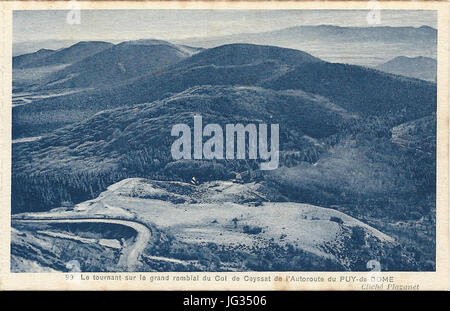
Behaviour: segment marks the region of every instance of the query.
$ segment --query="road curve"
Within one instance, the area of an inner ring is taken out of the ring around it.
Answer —
[[[128,220],[109,219],[89,218],[83,218],[59,219],[37,218],[35,219],[13,219],[14,222],[29,223],[100,223],[117,224],[127,226],[133,229],[137,232],[136,240],[134,244],[124,248],[121,256],[119,260],[119,265],[123,265],[127,266],[129,271],[133,271],[139,262],[139,257],[142,253],[149,242],[151,237],[151,232],[149,228],[142,224],[134,221]]]

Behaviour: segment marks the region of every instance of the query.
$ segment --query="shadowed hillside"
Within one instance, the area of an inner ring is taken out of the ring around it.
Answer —
[[[275,91],[258,88],[206,86],[191,89],[161,101],[100,112],[85,121],[58,130],[36,142],[14,144],[14,180],[13,211],[34,210],[46,209],[63,201],[79,201],[92,194],[89,189],[99,190],[117,176],[149,176],[160,174],[178,175],[182,179],[190,179],[192,176],[189,168],[191,164],[182,162],[166,168],[171,172],[166,172],[165,165],[172,161],[170,151],[170,147],[174,139],[170,134],[172,126],[178,123],[192,124],[194,114],[201,114],[205,123],[217,123],[223,125],[227,123],[277,123],[282,124],[280,139],[282,149],[296,151],[298,159],[311,159],[309,153],[319,154],[321,150],[314,140],[336,133],[355,117],[326,99],[299,91]],[[205,174],[205,178],[221,178],[235,176],[229,172],[240,170],[249,165],[257,167],[257,163],[235,163],[225,169],[224,163],[205,162],[198,169],[199,174]],[[22,189],[23,179],[36,185]],[[62,181],[62,175],[70,185],[62,183],[52,184],[57,180]],[[102,180],[97,184],[94,180],[98,177]],[[34,199],[29,201],[31,195]]]
[[[329,98],[348,110],[360,113],[376,114],[402,113],[409,119],[413,119],[427,115],[436,110],[436,86],[430,83],[383,74],[377,71],[358,66],[326,63],[318,63],[316,64],[306,64],[298,67],[275,80],[263,84],[263,86],[275,89],[299,89]]]
[[[35,52],[21,55],[13,57],[13,63],[12,61],[13,67],[14,69],[19,68],[25,68],[28,66],[26,65],[32,66],[38,62],[38,61],[43,59],[50,55],[55,53],[55,50],[47,49],[41,49]]]
[[[152,101],[167,97],[191,87],[203,85],[261,86],[274,89],[295,89],[317,94],[328,98],[345,108],[358,113],[378,114],[382,111],[391,112],[402,112],[405,116],[405,121],[423,116],[435,110],[435,84],[394,76],[377,71],[356,66],[326,63],[303,52],[275,47],[236,44],[224,46],[201,52],[161,71],[127,81],[115,87],[89,91],[34,102],[33,104],[16,107],[13,111],[13,137],[20,137],[37,135],[60,126],[81,120],[88,115],[100,110]],[[65,112],[63,116],[59,115],[61,111]]]
[[[197,49],[187,47],[177,46],[164,41],[154,40],[140,40],[136,41],[130,41],[121,43],[86,58],[68,67],[49,76],[38,88],[43,89],[94,87],[117,84],[126,80],[159,71],[166,67],[175,63],[197,52]]]

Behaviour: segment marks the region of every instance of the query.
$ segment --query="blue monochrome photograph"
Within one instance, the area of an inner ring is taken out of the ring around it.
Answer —
[[[437,10],[221,10],[143,9],[139,10],[13,10],[12,51],[11,273],[47,272],[225,272],[282,271],[374,271],[436,271]]]

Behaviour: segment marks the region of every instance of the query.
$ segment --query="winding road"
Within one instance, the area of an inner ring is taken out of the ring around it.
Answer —
[[[123,225],[131,228],[137,232],[134,244],[124,247],[122,251],[122,254],[119,260],[119,265],[127,266],[129,271],[134,271],[139,262],[139,258],[142,253],[149,242],[152,234],[148,227],[140,223],[129,220],[108,219],[90,218],[83,218],[59,219],[37,218],[35,219],[13,219],[14,222],[25,223],[102,223]]]

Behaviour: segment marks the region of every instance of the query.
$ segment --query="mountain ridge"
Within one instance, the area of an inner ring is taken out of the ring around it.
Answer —
[[[138,77],[142,75],[146,75],[164,68],[196,53],[198,49],[186,47],[179,47],[166,41],[158,40],[146,41],[125,41],[86,57],[61,70],[49,75],[38,89],[71,88],[90,87],[109,86],[129,79]]]
[[[295,49],[304,51],[330,62],[346,63],[365,66],[375,66],[397,56],[403,51],[407,50],[413,56],[437,57],[437,38],[436,29],[428,26],[416,27],[393,27],[381,26],[359,27],[345,27],[329,25],[320,25],[318,26],[297,26],[264,32],[237,34],[215,37],[191,38],[174,41],[181,44],[209,48],[232,43],[242,43],[263,44]]]
[[[32,128],[25,124],[45,122],[48,129],[49,115],[58,108],[69,112],[75,110],[90,113],[101,110],[153,101],[168,97],[192,87],[204,85],[257,86],[275,89],[298,89],[326,97],[333,96],[331,100],[353,111],[364,110],[370,113],[379,113],[382,105],[395,104],[388,109],[395,113],[407,108],[407,118],[420,117],[434,109],[435,85],[427,82],[393,75],[364,67],[328,63],[320,60],[304,52],[291,49],[246,44],[244,45],[236,44],[202,51],[156,72],[128,80],[113,87],[105,88],[36,101],[36,103],[15,107],[13,111],[14,137],[24,136],[21,128],[26,127],[29,135]],[[383,101],[377,101],[382,96],[371,86],[371,78],[383,85]],[[80,120],[77,114],[70,123]],[[41,115],[44,110],[46,115],[44,120]],[[415,102],[409,100],[417,95]],[[227,49],[228,54],[222,52]],[[224,59],[224,55],[231,56]],[[250,49],[256,53],[250,53]]]
[[[436,82],[437,78],[437,61],[432,58],[422,56],[412,57],[403,56],[399,56],[392,59],[385,63],[379,65],[374,68],[386,72],[390,73],[424,80],[434,82]]]
[[[99,52],[112,46],[113,44],[107,42],[99,41],[81,41],[68,47],[56,50],[42,58],[38,57],[35,59],[29,61],[19,68],[30,68],[73,63],[84,58]],[[29,57],[34,54],[34,55],[39,56],[39,51],[43,51],[41,49],[36,52],[29,54],[28,53]],[[14,63],[14,59],[19,59],[23,55],[13,57],[13,65]]]

